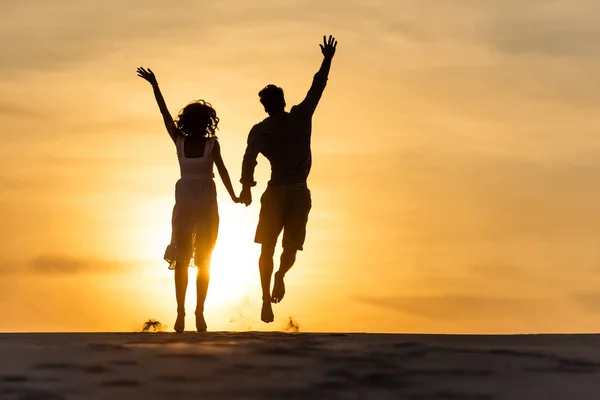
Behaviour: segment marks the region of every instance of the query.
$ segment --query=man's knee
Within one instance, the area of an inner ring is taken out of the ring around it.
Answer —
[[[272,258],[274,256],[275,250],[275,246],[274,246],[263,244],[261,250],[261,257],[268,257]]]
[[[291,259],[295,259],[297,252],[297,250],[293,248],[288,248],[284,247],[282,254],[282,258]]]

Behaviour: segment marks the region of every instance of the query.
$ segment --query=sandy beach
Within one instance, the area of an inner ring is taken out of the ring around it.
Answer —
[[[240,333],[222,332],[202,334],[182,333],[79,333],[0,334],[0,399],[66,399],[368,399],[600,399],[600,335],[534,335],[500,336],[426,335]]]

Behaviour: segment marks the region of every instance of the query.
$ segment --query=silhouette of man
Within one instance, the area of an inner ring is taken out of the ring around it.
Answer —
[[[332,59],[336,51],[337,41],[330,34],[329,38],[323,37],[323,43],[320,47],[324,57],[320,69],[315,75],[311,86],[304,100],[286,113],[283,89],[274,85],[268,85],[259,92],[259,98],[269,116],[251,129],[243,161],[241,182],[243,187],[240,197],[241,202],[248,205],[252,202],[251,187],[255,186],[254,175],[258,153],[263,154],[271,163],[271,178],[265,191],[261,198],[261,209],[254,242],[262,244],[259,262],[262,291],[262,303],[261,320],[266,323],[273,322],[274,318],[271,303],[279,303],[285,295],[284,277],[294,264],[297,251],[303,249],[306,233],[306,226],[311,205],[311,193],[307,186],[307,179],[312,165],[311,146],[311,133],[312,117],[326,85]],[[273,258],[276,244],[283,229],[283,248],[279,270],[275,273],[273,291],[269,294],[274,265]]]

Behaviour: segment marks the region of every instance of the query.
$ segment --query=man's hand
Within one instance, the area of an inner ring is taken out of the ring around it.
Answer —
[[[323,38],[323,44],[319,44],[324,57],[327,59],[332,59],[334,55],[336,50],[337,42],[331,34],[328,39],[324,35]]]
[[[151,70],[149,67],[146,71],[146,69],[142,67],[138,67],[137,72],[138,76],[149,82],[152,86],[154,86],[158,85],[157,80],[155,74]]]
[[[240,194],[239,198],[240,202],[248,206],[252,203],[252,199],[251,188],[248,186],[244,186]]]

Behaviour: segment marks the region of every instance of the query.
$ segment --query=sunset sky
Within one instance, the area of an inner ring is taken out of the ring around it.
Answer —
[[[220,234],[213,261],[206,315],[210,330],[278,330],[292,316],[304,331],[467,333],[600,332],[600,4],[597,0],[461,1],[430,0],[212,1],[103,0],[3,0],[0,6],[0,209],[0,331],[134,331],[152,317],[172,327],[176,309],[172,274],[162,256],[170,238],[170,220],[178,171],[175,149],[164,128],[149,85],[135,75],[137,66],[153,68],[173,116],[190,101],[201,98],[213,103],[221,120],[218,136],[237,191],[248,129],[266,116],[256,93],[269,82],[284,87],[288,106],[301,102],[322,59],[318,45],[323,34],[334,34],[339,42],[327,87],[313,121],[313,169],[309,180],[313,201],[305,247],[287,280],[288,293],[282,304],[275,306],[275,324],[260,323],[259,246],[252,242],[262,194],[269,176],[268,162],[260,156],[252,206],[233,205],[217,177],[221,219]],[[193,319],[194,287],[188,291],[188,315]]]

